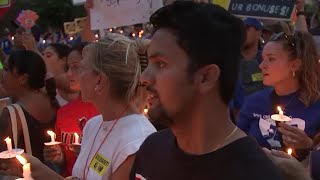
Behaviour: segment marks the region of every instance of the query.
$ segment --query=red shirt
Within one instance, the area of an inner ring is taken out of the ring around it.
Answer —
[[[74,132],[78,133],[80,137],[80,143],[81,141],[83,128],[86,122],[93,117],[99,114],[98,109],[90,103],[83,102],[81,98],[79,98],[70,102],[58,110],[57,115],[56,127],[55,131],[57,136],[58,141],[62,142],[64,148],[65,162],[64,172],[63,175],[65,176],[69,176],[72,174],[72,170],[77,158],[77,156],[68,148],[68,144],[74,143]]]

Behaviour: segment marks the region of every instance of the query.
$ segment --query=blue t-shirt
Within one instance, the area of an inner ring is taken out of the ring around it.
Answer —
[[[276,124],[271,118],[271,115],[274,114],[274,109],[272,103],[272,89],[265,89],[247,97],[243,106],[240,112],[237,123],[238,127],[244,131],[248,134],[256,138],[256,139],[260,145],[269,149],[274,148],[281,148],[280,137],[277,131]],[[307,107],[299,100],[299,96],[298,92],[296,92],[286,96],[279,96],[278,101],[280,106],[283,110],[285,115],[291,117],[293,120],[287,123],[291,125],[295,126],[305,131],[308,136],[312,138],[320,131],[320,101],[315,102]]]

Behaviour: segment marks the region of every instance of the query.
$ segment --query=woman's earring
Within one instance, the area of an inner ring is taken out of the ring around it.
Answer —
[[[295,71],[292,70],[292,75],[294,79],[295,77]]]

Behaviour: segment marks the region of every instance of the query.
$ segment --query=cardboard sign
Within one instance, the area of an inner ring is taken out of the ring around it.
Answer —
[[[73,5],[77,6],[75,5],[81,5],[86,3],[86,0],[72,0]]]
[[[150,15],[163,6],[163,2],[160,0],[94,0],[94,7],[90,10],[91,18],[91,29],[104,29],[114,27],[125,26],[148,22]]]
[[[255,17],[261,19],[270,19],[287,20],[291,20],[292,16],[294,15],[295,9],[295,5],[294,0],[212,0],[212,3],[220,5],[226,9],[231,13],[238,16],[247,17]]]
[[[76,33],[77,31],[76,30],[76,26],[75,22],[65,22],[64,25],[64,29],[65,33],[71,35]]]
[[[86,22],[86,19],[88,18],[84,17],[82,18],[77,18],[74,20],[76,28],[76,32],[78,32],[82,31],[84,26]]]

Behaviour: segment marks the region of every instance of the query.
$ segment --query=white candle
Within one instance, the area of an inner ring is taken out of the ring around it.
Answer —
[[[16,156],[16,157],[20,162],[23,166],[23,176],[24,180],[32,180],[31,171],[31,167],[30,163],[27,163],[27,160],[21,156],[19,155]]]
[[[12,150],[12,143],[10,138],[8,136],[5,140],[7,146],[7,150],[10,151]]]
[[[76,132],[75,134],[74,132],[75,140],[74,144],[80,144],[79,141],[79,136]]]
[[[277,107],[277,108],[279,112],[279,115],[280,119],[283,119],[283,116],[284,114],[280,106]]]
[[[46,132],[50,135],[51,139],[51,142],[55,142],[55,133],[52,131],[48,131]]]
[[[287,150],[287,153],[290,155],[292,155],[293,150],[290,148]]]

